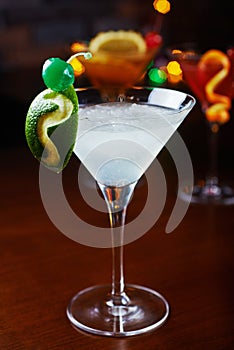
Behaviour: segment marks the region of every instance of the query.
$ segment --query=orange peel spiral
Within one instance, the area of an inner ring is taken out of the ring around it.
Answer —
[[[231,99],[227,96],[215,92],[215,91],[219,84],[227,77],[229,73],[231,68],[231,64],[229,59],[227,55],[221,51],[213,49],[208,51],[204,54],[202,56],[200,60],[198,65],[198,69],[203,69],[204,66],[210,63],[220,64],[222,67],[207,83],[205,86],[205,90],[207,101],[212,104],[206,109],[206,117],[209,122],[218,123],[222,124],[227,122],[230,118],[229,111],[231,107]]]

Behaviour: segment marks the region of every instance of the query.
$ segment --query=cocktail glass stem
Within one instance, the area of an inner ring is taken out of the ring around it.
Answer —
[[[219,176],[218,171],[218,148],[220,125],[217,123],[209,123],[208,145],[209,168],[205,177],[205,181],[199,181],[199,184],[194,187],[193,195],[191,201],[195,203],[207,203],[207,202],[226,205],[230,205],[234,204],[234,192],[232,188],[228,186],[220,184]],[[184,198],[187,199],[186,195]]]
[[[111,314],[116,316],[125,314],[128,312],[129,298],[125,292],[124,270],[123,257],[124,233],[124,229],[127,207],[130,200],[132,196],[135,186],[137,182],[121,187],[111,187],[100,184],[98,184],[102,192],[108,208],[110,223],[111,227],[112,243],[112,285],[111,290],[106,303],[108,306]]]
[[[209,146],[210,167],[206,178],[207,182],[211,185],[218,185],[218,146],[219,130],[219,126],[217,123],[213,124],[213,123],[209,125],[209,134],[208,141],[209,143],[208,148]]]

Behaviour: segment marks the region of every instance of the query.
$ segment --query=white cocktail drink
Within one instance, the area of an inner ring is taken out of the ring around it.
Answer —
[[[108,102],[102,103],[99,99],[89,103],[93,99],[86,96],[82,105],[82,89],[80,96],[78,90],[78,98],[80,102],[79,113],[79,128],[74,151],[80,160],[97,182],[105,199],[110,217],[112,250],[112,283],[108,285],[97,285],[86,289],[76,294],[69,303],[67,310],[68,318],[75,327],[94,334],[118,337],[130,336],[145,333],[157,328],[163,324],[169,315],[169,306],[165,298],[157,292],[148,288],[131,284],[125,284],[123,266],[123,251],[125,218],[127,207],[137,182],[181,123],[192,108],[195,102],[192,97],[184,93],[165,89],[154,88],[150,89],[133,89],[122,102]],[[92,97],[93,91],[89,91]]]
[[[143,174],[183,120],[187,113],[187,109],[175,114],[175,110],[143,104],[111,102],[80,108],[79,117],[79,127],[78,136],[74,152],[96,180],[97,182],[107,186],[125,186],[138,180]]]

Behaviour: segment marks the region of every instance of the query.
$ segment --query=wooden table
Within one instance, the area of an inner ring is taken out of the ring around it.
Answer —
[[[0,350],[75,350],[79,349],[108,350],[178,350],[232,350],[234,346],[234,207],[191,205],[182,223],[170,234],[165,234],[165,227],[175,200],[174,184],[172,179],[169,188],[167,202],[160,218],[147,234],[125,247],[125,263],[126,281],[146,286],[161,292],[170,303],[171,311],[169,319],[161,328],[150,334],[129,338],[116,339],[89,335],[76,331],[70,324],[65,313],[66,307],[71,297],[78,291],[89,286],[110,281],[111,261],[111,249],[93,248],[79,244],[69,239],[55,228],[46,214],[40,196],[38,178],[38,164],[25,147],[1,150],[1,216],[0,249]],[[100,214],[86,206],[76,187],[78,161],[73,157],[71,164],[64,172],[64,187],[71,205],[75,207],[80,216],[90,221],[107,222],[106,214]],[[135,197],[128,212],[130,218],[138,213],[146,197],[146,185],[143,180],[136,190]]]

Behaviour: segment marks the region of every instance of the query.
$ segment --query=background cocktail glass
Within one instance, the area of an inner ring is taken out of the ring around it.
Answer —
[[[150,50],[146,52],[134,54],[128,53],[120,53],[116,52],[112,53],[101,52],[95,53],[90,60],[81,60],[85,67],[85,71],[93,86],[94,86],[102,92],[102,95],[108,98],[112,98],[120,95],[124,95],[125,90],[133,86],[142,79],[152,59],[155,57],[157,50]]]
[[[206,118],[208,129],[209,163],[205,179],[200,179],[193,189],[192,202],[197,203],[213,203],[227,205],[234,204],[234,191],[230,186],[220,183],[218,172],[218,142],[220,129],[229,119],[222,121],[216,120],[211,121],[207,117],[207,110],[213,103],[209,102],[209,98],[205,90],[206,86],[223,68],[222,64],[215,61],[210,60],[201,64],[201,59],[202,55],[196,48],[187,46],[179,46],[169,50],[169,57],[178,61],[180,64],[183,74],[183,78],[191,90],[198,99],[203,113]],[[230,59],[230,68],[228,74],[222,78],[215,88],[214,92],[221,96],[225,99],[230,101],[230,106],[233,96],[233,71],[232,62]],[[185,200],[187,200],[188,189],[180,195]],[[190,192],[189,194],[189,201],[190,199]],[[230,107],[228,113],[230,113]]]
[[[152,33],[157,37],[159,41],[154,47],[147,47],[146,52],[140,52],[127,46],[118,49],[118,44],[112,48],[102,49],[95,52],[90,51],[92,55],[92,58],[88,59],[81,55],[76,58],[82,63],[84,70],[82,71],[88,79],[92,85],[100,91],[104,100],[114,100],[125,93],[126,89],[133,87],[136,84],[143,80],[145,74],[149,65],[156,55],[161,47],[162,37],[156,33]],[[81,43],[73,46],[73,54],[76,54],[80,52],[89,51],[89,46]]]
[[[169,311],[169,306],[165,298],[157,292],[148,288],[131,284],[125,284],[123,261],[123,246],[126,242],[124,233],[125,219],[127,207],[138,181],[195,104],[193,97],[179,91],[156,88],[141,89],[132,89],[125,93],[125,101],[102,103],[99,93],[92,89],[81,89],[77,92],[80,104],[79,117],[79,130],[74,152],[95,179],[105,199],[109,214],[111,229],[111,241],[109,230],[107,242],[112,241],[112,283],[108,285],[99,285],[85,289],[74,296],[67,308],[67,314],[72,325],[81,330],[100,335],[119,337],[136,335],[151,331],[162,325],[168,317]]]

